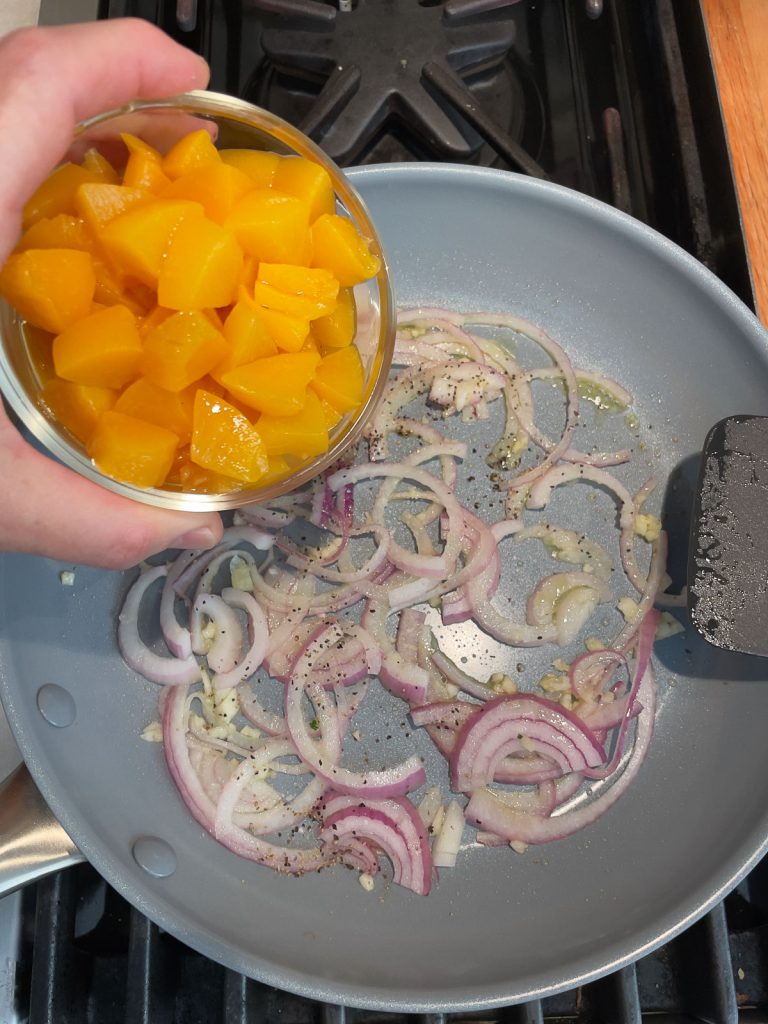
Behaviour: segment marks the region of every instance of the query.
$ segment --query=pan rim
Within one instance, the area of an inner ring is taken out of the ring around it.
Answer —
[[[768,850],[768,810],[763,820],[754,823],[749,835],[756,842],[739,847],[723,864],[723,869],[699,899],[690,899],[670,910],[657,928],[649,928],[634,934],[628,944],[614,940],[613,945],[625,949],[619,956],[605,955],[597,967],[591,954],[589,969],[577,969],[554,984],[538,983],[509,995],[515,978],[493,990],[462,987],[463,994],[445,1002],[430,993],[402,990],[394,995],[392,990],[312,977],[294,969],[278,967],[261,957],[243,955],[242,951],[210,932],[200,936],[200,925],[193,925],[194,942],[185,933],[181,941],[200,952],[261,981],[313,999],[368,1009],[402,1012],[451,1012],[487,1009],[554,995],[624,967],[670,940],[714,908]],[[448,164],[409,163],[376,165],[348,170],[352,183],[364,193],[366,181],[376,182],[386,175],[387,183],[400,179],[488,181],[525,195],[547,194],[572,211],[582,209],[605,224],[614,225],[686,274],[701,288],[766,348],[768,336],[756,317],[721,281],[699,262],[655,230],[593,198],[555,184],[504,171]],[[143,889],[125,876],[125,866],[109,846],[78,826],[78,816],[51,784],[51,772],[45,771],[44,758],[33,755],[26,760],[31,773],[49,805],[88,860],[134,906],[174,936],[183,931],[185,915],[156,893],[148,900]],[[30,748],[21,719],[3,681],[8,717],[21,750]],[[0,652],[9,644],[8,637],[1,637]],[[575,963],[587,960],[583,954]]]

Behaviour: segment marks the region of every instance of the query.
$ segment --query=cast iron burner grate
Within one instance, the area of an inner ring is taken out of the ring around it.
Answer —
[[[246,979],[184,946],[133,909],[87,865],[70,869],[25,890],[27,909],[16,982],[18,1019],[31,1024],[482,1024],[694,1024],[766,1024],[768,1020],[768,961],[764,953],[768,926],[768,861],[763,861],[732,895],[679,937],[635,963],[594,982],[558,995],[510,1007],[457,1013],[393,1014],[322,1004]]]
[[[138,16],[152,21],[207,58],[212,68],[211,88],[243,97],[299,126],[343,166],[410,160],[456,161],[530,173],[602,199],[646,222],[696,256],[749,304],[753,301],[742,230],[699,0],[331,0],[99,0],[99,17]]]
[[[264,31],[262,42],[266,60],[252,86],[269,108],[279,107],[279,91],[308,96],[311,106],[299,126],[320,143],[336,161],[345,165],[362,160],[387,133],[404,139],[421,155],[435,159],[465,162],[477,158],[491,124],[496,148],[501,148],[513,166],[542,178],[547,175],[519,143],[525,97],[509,57],[515,38],[515,23],[508,10],[517,0],[449,0],[444,5],[406,0],[359,0],[345,12],[315,0],[253,0],[255,8],[282,16],[285,24]],[[493,115],[479,122],[480,100]]]

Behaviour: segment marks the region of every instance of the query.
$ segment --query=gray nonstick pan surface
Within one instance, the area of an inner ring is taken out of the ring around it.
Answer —
[[[239,859],[211,839],[186,811],[167,774],[159,745],[143,742],[139,733],[156,715],[157,690],[122,665],[115,643],[116,612],[131,576],[77,568],[74,587],[61,586],[58,563],[7,554],[0,563],[0,687],[11,725],[29,769],[53,811],[87,859],[140,910],[196,949],[262,981],[318,999],[393,1010],[473,1009],[551,994],[612,970],[672,937],[718,901],[763,854],[768,841],[768,669],[766,662],[709,648],[691,629],[656,646],[659,709],[652,748],[633,787],[595,826],[570,839],[516,854],[507,848],[482,849],[469,845],[425,899],[385,884],[369,895],[344,869],[291,879]],[[381,232],[400,305],[445,305],[457,310],[511,310],[544,326],[564,345],[576,363],[615,377],[635,394],[641,441],[627,483],[637,484],[653,471],[662,483],[655,503],[670,530],[672,574],[687,557],[688,513],[701,445],[711,424],[732,413],[768,413],[768,338],[753,316],[708,272],[669,242],[612,209],[556,186],[484,169],[421,164],[365,168],[350,173]],[[535,681],[558,652],[506,651],[489,643],[474,650],[476,674],[524,665],[523,677]],[[615,530],[610,503],[573,498],[558,507],[598,537]]]

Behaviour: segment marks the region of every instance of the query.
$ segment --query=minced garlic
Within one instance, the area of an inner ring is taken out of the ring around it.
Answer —
[[[638,513],[635,518],[635,533],[649,542],[653,542],[659,539],[661,529],[661,523],[659,517],[651,514]]]
[[[668,612],[663,612],[660,617],[657,626],[655,636],[655,640],[661,640],[680,633],[684,632],[684,627],[675,617]]]
[[[162,742],[163,737],[162,730],[162,724],[158,721],[153,721],[144,728],[141,734],[142,739],[148,742]]]
[[[488,687],[496,693],[501,694],[512,694],[517,692],[517,686],[513,679],[507,675],[503,673],[496,672],[491,675],[488,680]]]
[[[554,693],[561,693],[570,691],[570,682],[567,676],[554,673],[548,673],[539,680],[539,685],[545,692]]]
[[[626,622],[631,624],[636,621],[639,610],[638,604],[632,599],[628,597],[622,597],[617,603],[618,609],[623,616]]]

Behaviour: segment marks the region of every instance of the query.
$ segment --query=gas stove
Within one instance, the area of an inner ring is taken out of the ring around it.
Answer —
[[[753,304],[745,247],[699,0],[413,0],[41,0],[42,23],[132,15],[148,19],[209,59],[213,89],[241,96],[278,114],[306,132],[342,166],[417,160],[446,161],[502,168],[551,180],[606,201],[650,224],[700,259],[747,303]],[[0,930],[9,940],[0,972],[0,1023],[219,1021],[364,1023],[407,1018],[313,1003],[238,976],[181,945],[124,902],[89,866],[80,864],[0,902]],[[685,1020],[725,1022],[768,1020],[768,964],[763,947],[768,928],[768,864],[760,864],[729,897],[684,934],[636,963],[587,986],[522,1006],[478,1013],[424,1015],[406,1019],[436,1024],[481,1021],[679,1022]]]
[[[641,219],[677,242],[713,270],[749,305],[752,299],[742,231],[699,0],[496,0],[113,0],[98,0],[100,18],[131,14],[149,19],[207,58],[212,68],[211,89],[238,95],[279,115],[301,128],[342,166],[409,160],[437,160],[499,167],[549,179],[605,201]],[[42,17],[63,5],[43,2]]]

